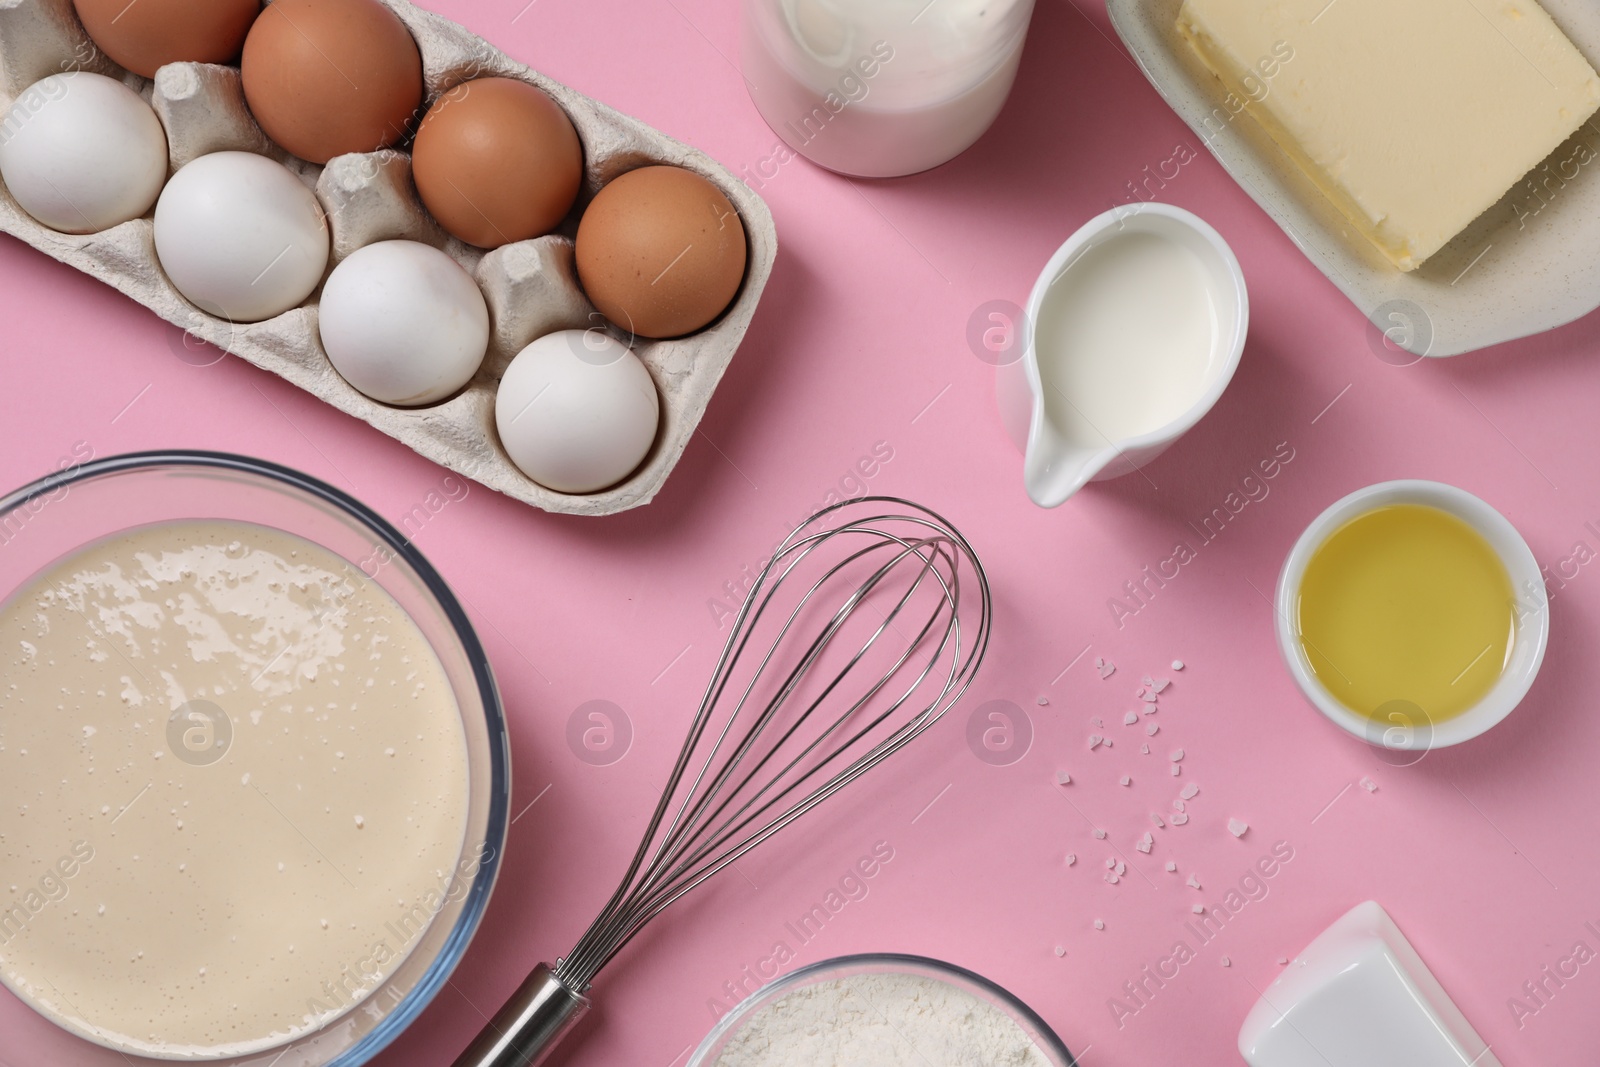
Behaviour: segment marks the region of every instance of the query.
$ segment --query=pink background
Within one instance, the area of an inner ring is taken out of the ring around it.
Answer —
[[[447,989],[379,1064],[448,1064],[535,961],[563,954],[613,887],[723,637],[708,603],[875,450],[893,450],[866,487],[919,499],[946,513],[984,554],[996,592],[995,644],[972,696],[910,751],[680,906],[601,975],[594,1018],[564,1059],[570,1065],[681,1065],[715,1020],[709,1002],[785,939],[801,963],[864,950],[922,953],[974,968],[1022,996],[1092,1065],[1237,1064],[1236,1030],[1279,964],[1354,903],[1383,902],[1505,1064],[1588,1064],[1600,1042],[1600,963],[1588,965],[1520,1028],[1506,1000],[1568,952],[1600,912],[1597,667],[1600,579],[1584,567],[1553,597],[1553,637],[1542,673],[1522,708],[1486,738],[1397,770],[1325,722],[1298,695],[1276,656],[1268,601],[1280,562],[1301,528],[1328,503],[1362,484],[1404,476],[1452,481],[1501,508],[1552,570],[1582,541],[1599,549],[1593,397],[1600,394],[1600,315],[1533,340],[1453,360],[1398,367],[1375,358],[1365,321],[1203,152],[1163,194],[1205,217],[1233,244],[1250,283],[1255,318],[1239,375],[1212,415],[1145,473],[1091,488],[1055,512],[1034,509],[1020,487],[1020,459],[994,415],[993,373],[964,340],[969,314],[990,299],[1021,303],[1051,251],[1087,218],[1128,197],[1125,184],[1194,140],[1117,46],[1096,0],[1040,0],[1019,82],[997,126],[965,157],[927,176],[854,183],[792,161],[760,189],[778,221],[783,251],[753,327],[679,468],[650,508],[597,522],[546,515],[475,486],[419,530],[416,541],[466,601],[494,661],[511,716],[516,788],[506,867],[481,932]],[[177,358],[178,332],[107,288],[8,239],[0,241],[0,311],[4,324],[0,480],[14,486],[52,468],[82,440],[98,455],[170,446],[233,450],[291,464],[347,489],[396,521],[442,481],[444,472],[376,432],[234,358],[200,367]],[[776,140],[749,103],[737,68],[736,0],[431,0],[431,5],[546,73],[706,150],[736,171],[770,156]],[[1214,901],[1279,840],[1295,857],[1198,957],[1119,1028],[1106,1001],[1182,936],[1192,903]],[[1213,543],[1119,628],[1106,603],[1175,545],[1283,441],[1295,456]],[[1031,749],[1009,767],[981,763],[964,740],[969,712],[988,699],[1014,700],[1032,719]],[[616,702],[634,725],[632,749],[609,767],[580,762],[565,743],[567,717],[592,698]],[[894,858],[809,944],[785,929],[881,840]],[[1150,757],[1121,720],[1144,673],[1170,676]],[[1149,857],[1131,848],[1181,783],[1201,785],[1188,826],[1161,831]],[[1105,718],[1115,750],[1087,751],[1092,716]],[[1101,878],[1110,847],[1131,867],[1115,887]],[[0,1039],[0,1060],[23,1067],[33,1058]],[[1166,752],[1182,746],[1184,777],[1168,776]],[[1252,825],[1242,842],[1224,828],[1230,816]],[[1102,682],[1096,656],[1119,668]]]

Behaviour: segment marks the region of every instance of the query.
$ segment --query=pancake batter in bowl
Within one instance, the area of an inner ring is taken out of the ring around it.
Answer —
[[[292,534],[244,523],[188,521],[142,527],[88,547],[57,563],[0,607],[0,980],[39,1012],[90,1040],[129,1052],[170,1058],[234,1056],[279,1045],[319,1028],[359,1003],[395,971],[447,898],[457,899],[471,879],[461,865],[468,806],[467,754],[462,720],[443,669],[420,630],[385,591],[338,555]]]

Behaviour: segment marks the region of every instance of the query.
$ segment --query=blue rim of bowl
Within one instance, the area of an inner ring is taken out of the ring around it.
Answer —
[[[977,988],[1001,1004],[1031,1030],[1029,1037],[1043,1043],[1040,1051],[1061,1067],[1078,1067],[1078,1062],[1062,1040],[1037,1012],[1015,995],[989,978],[955,964],[920,955],[893,953],[861,953],[830,958],[809,964],[771,980],[740,1002],[719,1021],[696,1048],[687,1062],[687,1067],[705,1067],[704,1057],[720,1039],[744,1024],[753,1008],[783,990],[804,984],[807,979],[830,972],[858,966],[884,965],[887,970],[931,971],[950,976]]]
[[[420,579],[449,622],[470,663],[488,724],[490,759],[489,813],[484,840],[495,845],[493,855],[482,861],[455,926],[421,979],[372,1031],[328,1062],[327,1067],[361,1067],[394,1041],[431,1002],[461,961],[482,919],[498,873],[508,826],[510,773],[509,748],[504,711],[486,653],[462,607],[442,576],[393,524],[349,494],[314,477],[282,465],[237,454],[196,450],[163,450],[121,454],[93,460],[38,479],[0,497],[0,515],[78,482],[111,474],[184,467],[249,475],[290,487],[334,507],[369,530]]]

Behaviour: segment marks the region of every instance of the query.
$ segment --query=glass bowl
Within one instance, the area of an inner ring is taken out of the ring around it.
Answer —
[[[0,601],[4,601],[56,561],[106,537],[151,524],[197,519],[241,521],[277,529],[319,544],[363,571],[406,611],[437,654],[461,712],[467,748],[468,810],[465,837],[456,879],[433,920],[396,971],[356,1005],[321,1028],[297,1039],[237,1057],[182,1059],[241,1067],[356,1067],[371,1060],[420,1014],[458,965],[484,913],[500,864],[508,822],[510,766],[503,710],[485,652],[461,606],[437,572],[393,525],[347,494],[307,475],[264,461],[220,453],[173,451],[130,454],[80,462],[65,458],[59,470],[0,499]],[[68,1032],[7,991],[0,994],[0,1023],[5,1058],[17,1063],[70,1063],[77,1067],[152,1067],[173,1062],[105,1047]]]
[[[901,974],[912,975],[948,984],[999,1010],[1022,1030],[1053,1067],[1076,1067],[1076,1060],[1045,1020],[1011,993],[980,975],[948,963],[914,955],[888,954],[860,954],[827,959],[801,968],[768,983],[729,1012],[705,1038],[690,1059],[686,1067],[714,1067],[719,1056],[756,1013],[796,989],[838,979],[871,974]]]

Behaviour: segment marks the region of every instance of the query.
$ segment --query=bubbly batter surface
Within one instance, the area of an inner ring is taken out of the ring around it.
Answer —
[[[162,1055],[225,1055],[272,1046],[320,1027],[379,988],[421,937],[457,871],[468,815],[465,731],[446,677],[427,640],[395,601],[356,568],[320,546],[281,531],[237,523],[193,522],[143,527],[68,556],[0,607],[0,980],[57,1023],[107,1044]]]

